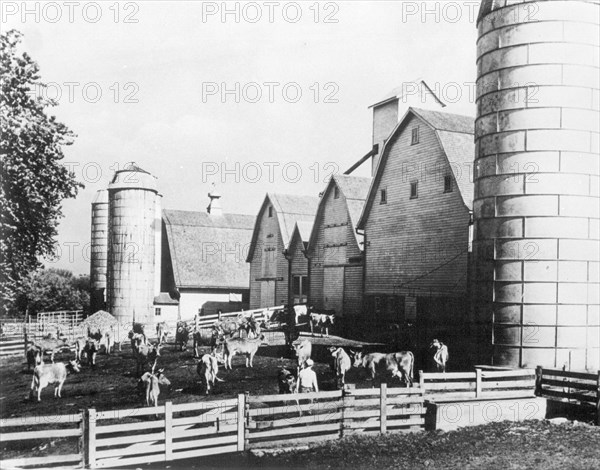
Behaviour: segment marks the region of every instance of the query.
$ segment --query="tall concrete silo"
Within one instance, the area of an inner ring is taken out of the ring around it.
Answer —
[[[108,194],[107,190],[98,190],[92,203],[91,228],[90,263],[90,304],[92,313],[105,308],[105,298],[107,267],[108,245],[108,213],[109,209]]]
[[[483,329],[481,340],[491,341],[493,364],[531,367],[539,365],[598,370],[600,357],[599,274],[599,58],[599,1],[571,0],[522,1],[514,0],[483,0],[478,21],[476,155],[474,218],[475,228],[474,312]]]
[[[153,317],[153,301],[155,293],[155,274],[157,208],[158,199],[156,178],[149,173],[130,163],[125,169],[116,172],[108,188],[109,198],[109,237],[107,289],[107,309],[120,321],[151,322]]]

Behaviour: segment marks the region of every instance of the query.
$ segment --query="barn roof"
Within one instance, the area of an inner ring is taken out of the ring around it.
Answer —
[[[427,83],[424,79],[419,77],[404,83],[390,91],[381,99],[367,108],[374,108],[396,99],[401,100],[404,104],[414,100],[416,96],[414,91],[417,91],[422,94],[416,99],[424,100],[426,94],[430,94],[436,104],[443,107],[446,106]],[[412,87],[417,84],[421,87],[416,90]]]
[[[289,251],[293,253],[295,246],[299,244],[300,241],[302,245],[300,249],[305,250],[307,247],[312,230],[314,222],[314,217],[312,221],[300,221],[296,222],[292,235],[290,242]]]
[[[384,171],[389,152],[390,144],[403,129],[412,115],[418,117],[434,130],[451,168],[465,206],[472,210],[474,193],[473,182],[474,140],[474,118],[467,116],[437,111],[433,111],[410,107],[394,130],[393,130],[382,151],[380,160],[375,177],[358,223],[358,228],[363,228],[377,191],[377,187]]]
[[[203,212],[171,210],[163,210],[163,216],[173,269],[176,287],[199,288],[249,288],[249,273],[243,254],[251,239],[255,217],[250,215],[233,214],[213,215]]]
[[[345,198],[346,204],[353,230],[354,235],[361,251],[363,247],[360,243],[359,236],[354,229],[359,219],[372,182],[372,177],[361,177],[337,174],[332,176],[327,186],[319,203],[314,225],[310,235],[309,246],[315,243],[318,232],[317,224],[321,219],[324,209],[327,194],[331,191],[334,186],[337,186]]]
[[[270,203],[274,207],[285,251],[288,249],[296,222],[313,222],[319,201],[319,197],[309,196],[301,196],[285,194],[271,193],[267,193],[255,222],[251,243],[247,258],[247,262],[251,261],[254,253],[259,231],[259,226],[262,215]]]

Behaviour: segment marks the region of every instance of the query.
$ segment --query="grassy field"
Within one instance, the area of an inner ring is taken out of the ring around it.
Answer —
[[[247,454],[219,459],[204,459],[200,462],[174,462],[158,468],[181,469],[219,468],[234,469],[250,468],[273,469],[378,469],[435,469],[510,470],[533,469],[584,469],[597,470],[600,466],[600,428],[584,424],[567,423],[558,425],[543,421],[530,421],[523,423],[494,423],[484,426],[465,428],[451,432],[433,432],[410,434],[394,434],[383,436],[355,436],[311,446],[307,449],[259,457]]]

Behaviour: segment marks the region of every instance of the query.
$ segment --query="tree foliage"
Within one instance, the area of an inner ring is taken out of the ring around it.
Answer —
[[[83,185],[76,181],[74,174],[61,164],[64,146],[72,144],[75,135],[65,126],[47,113],[47,109],[57,104],[36,94],[45,85],[40,81],[39,66],[25,53],[19,55],[17,48],[21,40],[21,34],[13,29],[0,35],[0,176],[0,313],[11,308],[19,288],[30,273],[34,272],[40,265],[40,259],[52,255],[59,221],[62,216],[62,201],[67,198],[74,198]]]
[[[73,310],[88,310],[90,301],[89,290],[89,276],[75,277],[73,273],[67,270],[49,268],[36,271],[28,275],[23,281],[20,287],[17,302],[19,309],[23,311],[27,310],[29,314],[35,314],[44,311]]]

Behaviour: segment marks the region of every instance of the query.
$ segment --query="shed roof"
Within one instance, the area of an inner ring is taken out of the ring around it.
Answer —
[[[289,248],[290,243],[294,228],[297,222],[313,222],[319,201],[319,197],[309,196],[302,196],[286,194],[271,193],[267,193],[255,222],[252,238],[247,258],[247,262],[251,261],[254,253],[259,231],[259,225],[263,214],[270,203],[273,206],[276,214],[280,232],[285,251]]]
[[[213,215],[203,212],[172,210],[163,210],[163,217],[173,268],[173,273],[177,287],[198,288],[249,288],[249,273],[243,254],[251,240],[255,217],[250,215],[233,214]]]
[[[367,217],[376,195],[377,186],[382,177],[392,141],[404,128],[411,116],[417,116],[435,131],[441,146],[451,167],[464,204],[471,210],[473,206],[473,200],[474,194],[472,173],[474,157],[474,118],[467,116],[437,111],[433,111],[410,107],[386,141],[382,151],[381,158],[376,174],[357,226],[362,229],[366,222]]]
[[[370,177],[361,177],[339,174],[332,176],[327,186],[319,203],[314,225],[312,229],[309,242],[309,246],[315,243],[318,232],[317,224],[321,219],[324,209],[327,194],[331,191],[334,186],[337,186],[344,196],[354,234],[361,250],[363,249],[357,234],[354,229],[359,219],[373,179]]]
[[[374,108],[382,105],[396,99],[404,101],[403,103],[413,102],[416,96],[414,91],[419,91],[420,95],[418,98],[421,102],[425,102],[427,93],[431,96],[435,104],[444,107],[446,106],[427,83],[424,79],[420,77],[406,82],[390,91],[381,99],[368,108]],[[418,90],[413,89],[415,85],[418,86]]]

